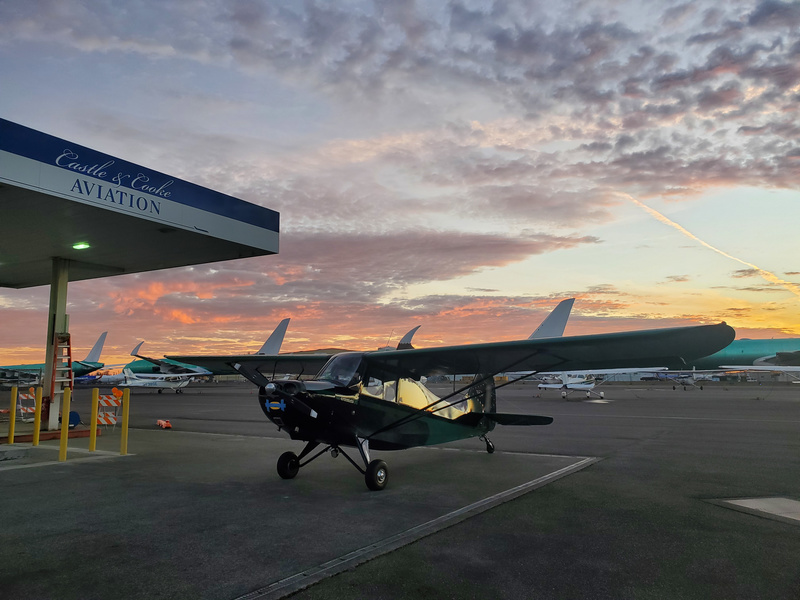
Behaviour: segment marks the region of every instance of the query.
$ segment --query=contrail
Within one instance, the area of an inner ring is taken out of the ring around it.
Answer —
[[[719,254],[757,271],[761,277],[765,280],[783,287],[800,298],[800,286],[791,282],[782,279],[773,273],[734,256],[717,248],[702,240],[681,226],[657,211],[639,201],[630,195],[625,193],[618,193],[630,201],[644,210],[659,221],[676,229],[689,238]]]

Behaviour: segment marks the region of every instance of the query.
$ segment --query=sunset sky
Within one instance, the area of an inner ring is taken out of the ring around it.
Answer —
[[[103,359],[121,363],[139,340],[146,354],[255,352],[282,318],[292,317],[283,351],[325,348],[375,349],[418,325],[416,347],[526,338],[561,298],[577,297],[566,335],[728,321],[740,337],[800,337],[800,2],[480,1],[318,1],[192,0],[158,3],[111,0],[10,0],[0,3],[0,117],[281,212],[280,255],[72,283],[67,298],[76,357],[82,359],[101,331],[109,331]],[[0,289],[0,364],[42,361],[49,288]]]

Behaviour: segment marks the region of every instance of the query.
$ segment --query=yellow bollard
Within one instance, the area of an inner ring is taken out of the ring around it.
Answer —
[[[40,439],[41,420],[42,408],[42,399],[43,387],[37,387],[35,393],[35,403],[34,424],[34,428],[32,440],[32,446],[38,446]]]
[[[96,450],[97,424],[99,396],[99,389],[95,387],[92,391],[92,402],[91,406],[89,451],[92,452]]]
[[[130,401],[130,388],[126,388],[123,393],[122,416],[121,438],[120,455],[127,455],[128,433],[128,429]]]
[[[71,394],[71,388],[65,388],[62,402],[61,413],[61,431],[60,444],[59,461],[66,461],[67,457],[68,434],[69,424],[69,418]]]
[[[15,421],[17,405],[18,395],[18,390],[17,386],[13,386],[11,389],[10,419],[9,422],[9,430],[7,443],[12,446],[14,442],[15,428]]]

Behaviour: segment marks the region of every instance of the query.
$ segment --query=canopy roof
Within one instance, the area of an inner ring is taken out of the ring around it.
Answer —
[[[279,213],[8,121],[0,118],[0,287],[21,288],[49,284],[52,277],[52,258],[69,259],[69,280],[72,281],[278,253],[279,240]],[[84,250],[73,247],[80,243],[89,244]]]

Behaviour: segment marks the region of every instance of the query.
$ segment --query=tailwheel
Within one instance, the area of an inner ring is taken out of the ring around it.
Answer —
[[[277,471],[280,477],[284,479],[291,479],[295,477],[299,471],[300,466],[298,458],[296,454],[290,451],[282,454],[277,461]]]
[[[494,444],[490,441],[488,437],[484,436],[480,436],[480,440],[485,442],[486,446],[486,451],[490,454],[494,453],[495,449],[495,448]]]
[[[375,459],[369,463],[365,472],[365,481],[368,488],[373,491],[378,491],[384,489],[388,480],[388,468],[386,464],[383,460]]]

